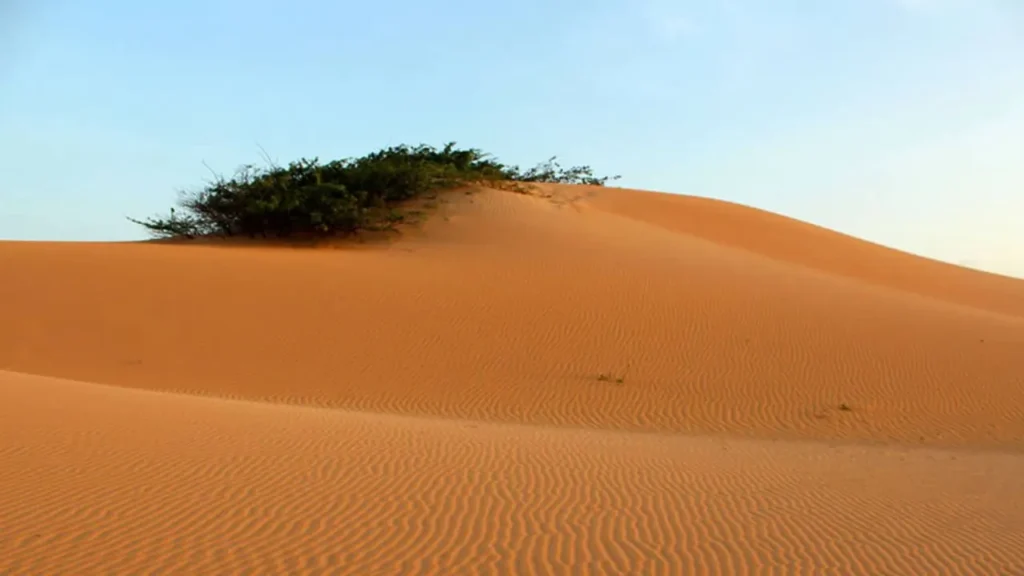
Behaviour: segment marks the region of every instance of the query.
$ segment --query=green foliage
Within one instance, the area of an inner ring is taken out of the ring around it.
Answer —
[[[302,159],[283,167],[259,168],[253,165],[242,167],[230,181],[219,177],[200,191],[183,194],[178,203],[181,213],[172,208],[170,217],[131,221],[146,228],[151,235],[164,238],[212,236],[309,237],[345,236],[363,230],[389,229],[404,218],[398,208],[405,202],[444,190],[474,184],[497,186],[544,183],[604,185],[611,177],[595,177],[590,167],[580,166],[563,169],[553,158],[529,170],[504,165],[476,149],[456,149],[453,142],[440,149],[428,146],[395,146],[359,158],[338,160],[323,164],[316,159]]]

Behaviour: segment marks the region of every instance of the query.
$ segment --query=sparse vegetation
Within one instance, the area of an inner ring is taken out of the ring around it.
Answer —
[[[623,384],[625,379],[624,376],[616,376],[610,373],[603,373],[598,375],[597,379],[601,382],[613,382],[617,384]]]
[[[596,379],[600,382],[613,382],[620,385],[624,383],[631,364],[627,364],[626,368],[621,372],[618,373],[611,371],[599,373]]]
[[[346,236],[364,230],[389,230],[410,216],[401,209],[408,200],[427,198],[425,207],[436,206],[435,196],[439,191],[477,184],[527,191],[533,183],[556,183],[602,185],[614,177],[596,177],[589,166],[562,168],[554,157],[528,170],[502,164],[478,149],[459,149],[451,142],[440,149],[429,146],[395,146],[358,158],[321,163],[316,159],[302,159],[283,167],[270,164],[267,168],[245,165],[230,179],[219,177],[198,192],[181,193],[177,208],[171,208],[169,216],[130,221],[140,225],[156,238],[192,238],[209,236],[297,238]]]

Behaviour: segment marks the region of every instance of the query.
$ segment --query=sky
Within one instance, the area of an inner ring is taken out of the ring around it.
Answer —
[[[281,164],[307,156],[328,160],[362,155],[390,145],[455,142],[492,153],[503,161],[528,167],[555,155],[563,165],[589,164],[600,174],[623,176],[615,185],[725,199],[780,213],[923,256],[1024,278],[1024,2],[1017,0],[491,0],[266,1],[0,0],[0,239],[124,240],[145,238],[144,231],[124,218],[165,214],[179,191],[208,183],[211,169],[227,175],[243,164],[260,162],[264,151]]]

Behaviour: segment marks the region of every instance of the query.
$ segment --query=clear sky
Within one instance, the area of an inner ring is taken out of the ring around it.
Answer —
[[[127,0],[0,0],[0,238],[82,240],[143,238],[140,229],[123,219],[163,213],[181,189],[201,186],[210,175],[204,163],[229,176],[240,164],[260,161],[262,147],[283,164],[303,156],[333,159],[364,154],[388,145],[457,142],[526,166],[556,154],[566,164],[591,164],[599,173],[624,175],[619,185],[721,198],[757,206],[930,257],[1024,278],[1024,0],[383,0],[358,2],[317,0],[180,0],[168,3]]]

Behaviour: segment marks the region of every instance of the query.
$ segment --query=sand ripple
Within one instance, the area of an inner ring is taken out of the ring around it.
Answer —
[[[1019,455],[716,439],[391,417],[140,392],[4,372],[0,388],[0,574],[593,574],[1020,574],[1024,569],[1024,495],[1017,480],[1024,476],[1024,457]]]

